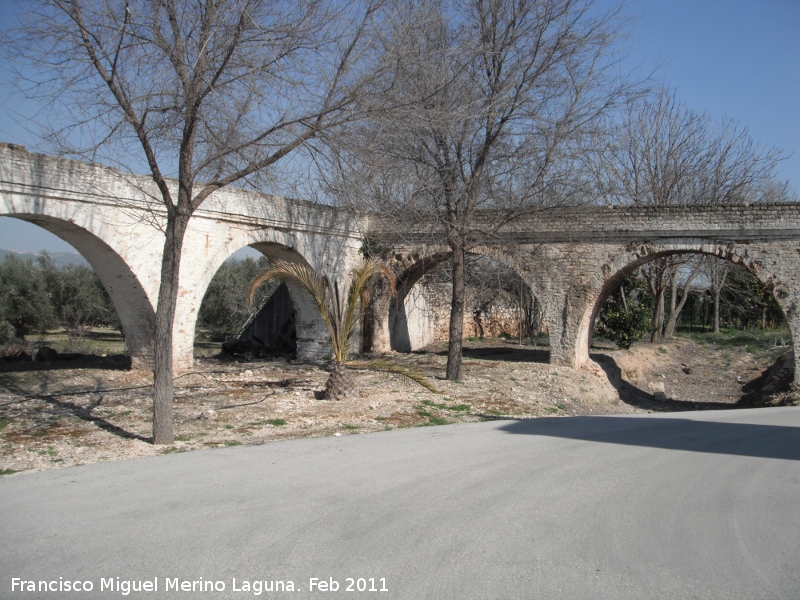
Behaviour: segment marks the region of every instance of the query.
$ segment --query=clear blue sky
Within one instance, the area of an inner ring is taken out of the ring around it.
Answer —
[[[730,117],[749,127],[751,135],[758,143],[782,149],[790,157],[779,165],[778,175],[781,180],[789,179],[796,191],[800,189],[800,0],[628,0],[626,12],[634,18],[629,45],[629,65],[640,66],[643,73],[660,63],[657,77],[660,82],[677,90],[678,97],[691,108],[719,117]],[[36,227],[14,219],[0,218],[0,248],[28,251],[69,251],[70,247]],[[2,84],[5,73],[0,72],[0,141],[19,143],[33,150],[42,150],[21,123],[14,122],[13,109],[32,115],[36,110],[9,99],[9,87]],[[12,13],[10,0],[0,0],[0,23]],[[612,0],[597,0],[602,4],[613,5]]]

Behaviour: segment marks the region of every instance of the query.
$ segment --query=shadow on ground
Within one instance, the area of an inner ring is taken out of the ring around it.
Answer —
[[[631,416],[620,417],[606,416],[593,416],[562,419],[535,419],[516,421],[500,427],[502,431],[514,434],[546,436],[597,442],[685,451],[790,460],[800,460],[800,427],[705,421],[682,418]]]
[[[68,390],[57,392],[50,392],[51,384],[46,372],[38,384],[38,392],[32,392],[23,388],[6,376],[0,375],[0,390],[17,398],[0,405],[0,416],[7,407],[23,405],[33,400],[39,400],[46,404],[57,425],[61,417],[72,416],[89,423],[111,434],[124,439],[136,439],[147,442],[152,442],[152,437],[145,437],[129,431],[95,414],[95,409],[102,404],[103,394],[109,391],[122,391],[152,388],[152,385],[134,386],[109,390],[105,389],[104,382],[96,379],[94,389]],[[40,428],[26,429],[15,434],[25,437],[36,437],[43,440],[48,434],[48,421],[43,419]],[[87,405],[80,405],[65,398],[76,395],[86,395],[97,398]],[[6,440],[13,441],[13,435],[6,434]],[[59,431],[56,436],[61,435]]]
[[[616,390],[620,399],[627,404],[645,410],[656,412],[671,412],[717,410],[726,410],[753,407],[752,403],[744,399],[736,403],[709,402],[688,400],[681,400],[670,398],[660,401],[656,400],[652,394],[634,385],[623,378],[620,368],[612,357],[598,353],[594,353],[589,356],[605,373],[610,383]]]
[[[463,356],[467,358],[486,360],[491,360],[513,362],[523,362],[548,364],[550,359],[550,349],[534,347],[513,345],[509,344],[508,346],[475,347],[471,348],[466,346],[463,350]],[[437,355],[443,356],[447,356],[447,350],[437,352]]]
[[[60,355],[52,360],[48,361],[16,360],[0,360],[0,373],[43,371],[54,371],[72,369],[93,369],[127,371],[131,369],[131,358],[123,355],[98,356],[94,355],[76,354],[78,355]]]

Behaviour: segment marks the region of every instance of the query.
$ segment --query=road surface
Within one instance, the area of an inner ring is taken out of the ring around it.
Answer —
[[[271,443],[256,447],[235,447],[8,476],[0,480],[0,598],[227,598],[570,599],[800,599],[800,408],[777,408],[638,416],[580,417],[479,423]]]

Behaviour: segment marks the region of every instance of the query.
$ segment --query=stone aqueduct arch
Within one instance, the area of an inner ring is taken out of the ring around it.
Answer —
[[[800,340],[800,204],[755,204],[720,206],[620,207],[592,207],[552,209],[516,223],[506,234],[506,245],[476,245],[472,252],[484,254],[509,267],[519,274],[542,305],[550,336],[550,363],[576,368],[588,360],[591,329],[602,302],[625,274],[643,263],[661,256],[683,253],[711,254],[746,267],[771,289],[786,316],[793,340]],[[434,256],[436,249],[425,251],[408,246],[403,252]],[[800,369],[796,369],[795,382],[800,385]]]
[[[713,254],[746,266],[771,287],[786,316],[794,340],[800,338],[800,204],[758,204],[754,205],[643,207],[591,207],[551,209],[516,222],[501,234],[505,245],[477,244],[473,250],[505,264],[520,274],[543,306],[551,343],[551,363],[577,367],[588,359],[589,333],[600,303],[625,271],[659,255],[692,252]],[[143,367],[151,361],[155,301],[158,292],[164,217],[155,186],[147,177],[124,174],[114,169],[29,153],[15,145],[0,144],[0,215],[16,217],[44,227],[71,243],[92,265],[109,292],[123,324],[134,367]],[[175,368],[181,370],[191,366],[196,314],[211,278],[225,259],[243,246],[251,246],[272,257],[303,261],[334,278],[341,278],[359,262],[363,233],[369,231],[369,219],[350,216],[329,207],[226,188],[215,193],[194,216],[185,239],[174,339]],[[292,291],[298,314],[298,356],[302,359],[318,359],[329,353],[324,327],[302,294]],[[437,254],[437,249],[409,246],[407,241],[396,248],[402,254],[427,257]],[[403,295],[411,293],[417,277],[412,263]],[[372,236],[390,243],[390,236],[371,231]],[[380,325],[387,345],[388,318]],[[800,384],[800,368],[794,378]]]
[[[423,276],[449,261],[451,254],[449,250],[410,251],[406,250],[407,256],[399,270],[396,298],[383,298],[388,309],[383,310],[388,313],[388,320],[384,319],[378,323],[380,330],[376,332],[373,348],[377,351],[385,351],[392,350],[404,352],[416,350],[430,343],[431,336],[420,335],[419,330],[429,324],[424,314],[420,323],[414,319],[415,313],[424,313],[427,311],[426,301],[417,284]],[[509,268],[521,276],[537,298],[536,290],[530,283],[536,280],[536,274],[529,271],[516,253],[511,253],[500,247],[486,246],[476,246],[470,250],[469,254],[486,256]],[[414,326],[417,331],[411,331]]]

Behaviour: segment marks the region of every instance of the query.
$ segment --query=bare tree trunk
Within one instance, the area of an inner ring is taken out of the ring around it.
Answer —
[[[189,215],[175,211],[168,218],[162,266],[161,279],[156,316],[156,330],[154,352],[154,391],[153,444],[171,444],[174,440],[173,417],[173,367],[172,363],[173,327],[178,291],[180,262],[184,235],[189,221]]]
[[[620,285],[619,291],[620,293],[621,299],[625,313],[629,313],[629,306],[627,300],[626,294],[624,289],[624,285]]]
[[[652,322],[653,329],[651,335],[651,342],[656,343],[661,341],[663,333],[664,320],[665,304],[664,298],[665,290],[662,286],[657,292],[654,309],[653,321]]]
[[[449,332],[449,338],[448,357],[446,369],[446,379],[452,381],[460,381],[462,377],[463,327],[465,296],[465,254],[462,241],[458,240],[450,245],[453,249],[452,266],[452,293]]]
[[[713,329],[714,333],[719,333],[720,329],[720,299],[721,291],[725,283],[728,272],[727,264],[722,270],[721,276],[715,272],[715,276],[712,280],[714,299],[714,327]]]
[[[669,318],[665,327],[664,335],[664,339],[668,339],[672,338],[677,322],[678,318],[682,311],[690,294],[691,285],[696,276],[699,272],[699,269],[694,269],[683,285],[681,301],[676,305],[677,287],[677,273],[673,276],[672,285],[671,310]]]
[[[671,273],[669,278],[670,296],[670,319],[675,312],[677,305],[677,278],[678,274],[679,266],[671,266]]]
[[[664,275],[668,266],[667,259],[662,258],[654,261],[649,267],[646,277],[650,291],[654,301],[651,322],[651,342],[660,342],[662,334],[664,321],[664,296],[666,291],[666,287],[664,281]]]
[[[666,266],[663,259],[659,259],[647,278],[651,293],[654,300],[652,317],[651,322],[651,342],[655,343],[660,341],[662,332],[664,317],[664,299],[665,289],[663,277]]]
[[[542,321],[542,311],[541,304],[535,296],[531,296],[530,302],[526,304],[524,317],[526,321],[525,325],[528,330],[528,334],[532,343],[534,342],[534,338],[538,336],[543,332]]]

